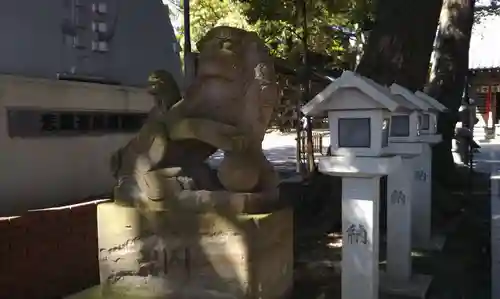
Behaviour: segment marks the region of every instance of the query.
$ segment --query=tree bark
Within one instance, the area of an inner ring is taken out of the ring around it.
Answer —
[[[359,65],[356,71],[362,75],[370,78],[383,85],[389,85],[395,82],[414,91],[423,88],[428,79],[429,63],[438,22],[439,14],[442,4],[442,0],[426,0],[412,1],[390,0],[379,0],[376,9],[375,23]]]
[[[458,115],[458,109],[461,105],[461,101],[465,86],[468,69],[468,56],[472,26],[474,17],[474,0],[444,0],[441,12],[438,31],[436,39],[437,43],[431,74],[430,82],[426,89],[427,93],[437,99],[449,109],[448,113],[443,113],[439,116],[438,125],[438,132],[442,134],[444,140],[433,149],[433,177],[440,182],[446,184],[452,182],[454,167],[454,163],[451,151],[451,144]]]

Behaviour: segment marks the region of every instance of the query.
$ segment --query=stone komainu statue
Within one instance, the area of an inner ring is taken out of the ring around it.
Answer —
[[[151,78],[151,91],[155,98],[155,106],[151,111],[148,119],[136,137],[114,155],[112,160],[113,172],[119,181],[114,194],[117,200],[149,202],[175,199],[181,190],[226,190],[230,192],[266,194],[266,197],[277,197],[277,176],[272,166],[262,152],[261,144],[275,107],[278,103],[279,97],[273,61],[266,47],[256,34],[230,27],[216,27],[208,32],[197,45],[200,52],[196,77],[182,98],[173,78],[168,73],[157,71]],[[218,149],[225,153],[216,175],[204,162]]]

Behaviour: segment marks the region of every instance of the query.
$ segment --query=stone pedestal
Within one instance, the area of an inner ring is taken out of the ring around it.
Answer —
[[[411,256],[412,246],[411,233],[412,225],[418,225],[418,220],[413,221],[412,216],[412,203],[415,199],[413,196],[414,157],[402,158],[402,165],[393,173],[389,174],[387,182],[387,254],[386,271],[381,273],[380,282],[381,290],[387,294],[401,295],[413,297],[424,298],[429,287],[432,278],[429,276],[412,274],[412,260]]]
[[[342,183],[342,224],[343,236],[342,259],[342,299],[355,298],[364,299],[378,298],[378,282],[379,231],[379,187],[380,177],[372,178],[343,178]]]
[[[354,157],[333,156],[319,159],[319,171],[323,173],[342,177],[342,222],[343,236],[342,259],[342,292],[342,299],[377,299],[379,290],[379,231],[380,177],[389,174],[400,166],[401,158],[396,156],[386,157]]]
[[[156,212],[145,217],[138,212],[136,208],[120,206],[112,203],[98,205],[99,257],[101,282],[100,293],[105,298],[111,296],[136,296],[142,298],[183,298],[187,299],[202,298],[281,298],[291,290],[293,281],[293,213],[291,209],[284,209],[266,214],[253,214],[221,215],[214,212],[196,213],[183,210]]]
[[[441,250],[444,245],[445,239],[443,235],[432,234],[432,150],[430,144],[435,143],[433,142],[423,143],[422,154],[418,157],[416,159],[414,171],[414,191],[413,195],[415,199],[412,203],[412,217],[416,220],[412,228],[412,239],[414,248],[428,250]],[[429,137],[435,135],[429,135]]]

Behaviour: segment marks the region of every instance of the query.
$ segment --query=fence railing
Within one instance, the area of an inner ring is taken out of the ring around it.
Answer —
[[[313,153],[315,156],[319,154],[320,155],[327,155],[327,151],[328,151],[324,146],[323,142],[323,138],[328,134],[322,133],[313,133],[312,136]],[[298,145],[299,150],[300,154],[300,161],[304,166],[307,162],[307,132],[303,130],[300,134],[300,137]]]

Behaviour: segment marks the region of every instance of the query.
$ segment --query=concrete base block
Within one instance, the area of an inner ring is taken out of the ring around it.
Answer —
[[[442,251],[444,247],[446,240],[446,236],[445,236],[441,234],[433,234],[431,238],[426,242],[414,242],[413,246],[411,246],[415,249],[430,251]]]
[[[98,226],[101,292],[107,296],[118,295],[124,297],[133,294],[142,298],[183,298],[187,299],[204,298],[250,298],[273,299],[281,298],[292,288],[293,280],[293,210],[283,209],[267,214],[251,214],[221,215],[213,212],[195,213],[184,210],[140,213],[135,208],[122,206],[112,203],[98,205]]]
[[[381,271],[380,274],[380,291],[385,294],[392,295],[408,297],[413,298],[418,298],[425,299],[432,280],[431,276],[415,274],[409,280],[403,281],[398,281],[393,279],[388,276],[385,272]]]

